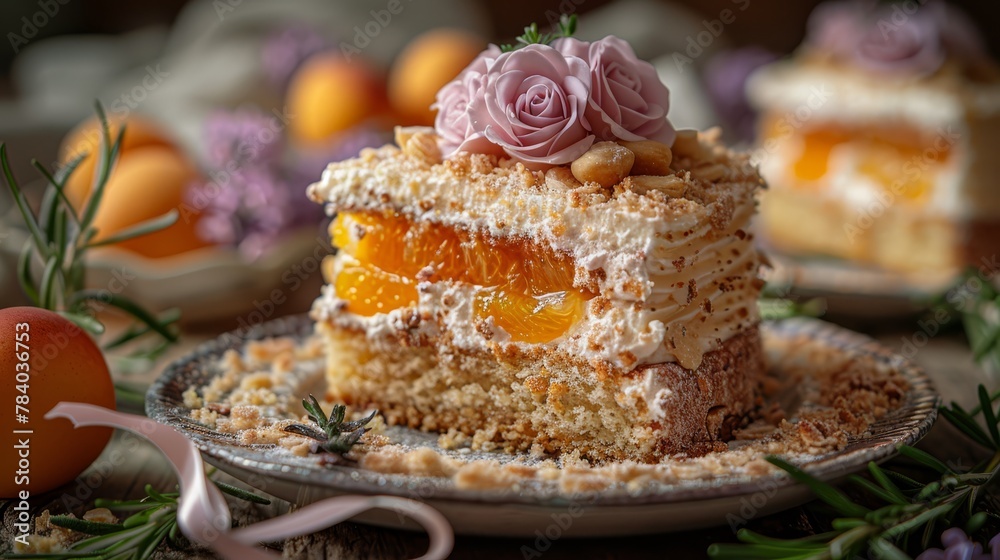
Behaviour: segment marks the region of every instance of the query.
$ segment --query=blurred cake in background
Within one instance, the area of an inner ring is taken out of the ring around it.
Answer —
[[[827,255],[902,273],[950,272],[1000,251],[1000,193],[994,183],[1000,172],[1000,159],[992,153],[1000,138],[1000,79],[969,19],[953,7],[932,0],[916,9],[916,3],[834,2],[820,5],[811,17],[806,41],[791,59],[761,68],[748,81],[748,96],[761,113],[758,129],[758,154],[761,172],[771,187],[762,202],[761,227],[768,242],[778,250],[795,255]]]

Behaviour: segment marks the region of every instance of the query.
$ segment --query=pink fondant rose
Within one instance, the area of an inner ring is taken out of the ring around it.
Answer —
[[[949,56],[964,64],[985,56],[983,43],[974,25],[963,13],[945,3],[931,0],[914,11],[898,5],[884,7],[870,0],[855,0],[825,3],[816,8],[810,17],[808,42],[813,48],[876,72],[896,72],[918,76],[928,75],[937,71]]]
[[[594,140],[590,125],[584,115],[591,87],[590,72],[585,62],[578,58],[564,55],[550,46],[535,44],[502,54],[493,61],[484,75],[480,93],[470,101],[468,108],[469,118],[474,132],[458,149],[466,151],[482,151],[476,135],[480,134],[506,154],[534,168],[570,163],[588,150]]]
[[[669,107],[669,91],[659,78],[654,67],[647,62],[640,60],[627,42],[613,35],[590,44],[571,38],[560,39],[553,45],[563,53],[583,59],[588,63],[591,72],[592,88],[586,116],[598,138],[602,140],[615,140],[636,141],[650,139],[672,145],[675,135],[675,130],[666,118]]]
[[[917,75],[925,75],[933,73],[944,63],[945,55],[940,39],[939,31],[934,22],[926,18],[912,17],[897,25],[891,27],[878,25],[870,28],[857,46],[856,59],[861,65],[875,71],[904,71]]]
[[[431,108],[437,110],[435,126],[440,138],[440,148],[445,156],[453,154],[464,142],[467,150],[480,152],[490,149],[489,143],[481,133],[474,130],[469,117],[468,107],[471,100],[481,95],[484,77],[489,65],[502,53],[497,46],[492,44],[482,53],[454,80],[443,87],[437,94],[435,103]]]

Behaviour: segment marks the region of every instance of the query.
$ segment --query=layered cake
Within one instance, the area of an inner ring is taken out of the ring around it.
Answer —
[[[329,231],[338,253],[323,264],[327,284],[312,311],[328,347],[328,397],[342,402],[379,409],[389,423],[462,436],[475,448],[575,454],[588,459],[654,461],[669,454],[716,450],[755,406],[755,392],[763,367],[756,301],[762,286],[757,274],[761,263],[748,228],[761,180],[748,158],[718,144],[718,132],[675,131],[666,118],[669,95],[652,68],[619,39],[609,37],[589,44],[568,37],[503,52],[492,46],[438,94],[436,127],[397,129],[395,145],[366,150],[358,158],[331,164],[308,193],[334,217]]]
[[[761,203],[762,229],[769,243],[789,254],[828,255],[901,273],[951,272],[1000,250],[1000,193],[993,182],[1000,173],[1000,160],[991,153],[1000,140],[1000,73],[988,58],[976,30],[963,14],[941,2],[890,4],[838,2],[821,5],[811,16],[807,40],[792,58],[764,68],[752,76],[747,88],[752,102],[762,111],[759,129],[760,171],[771,187]]]

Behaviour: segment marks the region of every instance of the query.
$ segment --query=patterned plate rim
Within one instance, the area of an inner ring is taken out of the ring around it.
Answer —
[[[773,489],[797,485],[781,472],[764,475],[736,475],[663,484],[635,493],[622,489],[570,496],[556,491],[539,492],[530,488],[494,490],[468,490],[455,488],[443,478],[380,473],[353,466],[305,466],[281,460],[281,456],[274,454],[264,459],[255,456],[267,451],[268,446],[246,446],[234,444],[231,436],[213,431],[190,420],[181,395],[201,365],[211,363],[227,350],[239,348],[245,341],[278,336],[305,337],[312,333],[312,322],[305,314],[268,321],[255,327],[241,338],[234,333],[225,334],[204,344],[168,366],[146,393],[146,412],[150,418],[178,429],[211,459],[268,477],[310,486],[322,486],[338,492],[368,494],[388,494],[429,500],[550,507],[563,507],[571,501],[595,506],[635,506],[728,498],[760,491],[764,484]],[[896,368],[911,385],[902,406],[872,424],[869,435],[858,438],[839,451],[826,454],[800,464],[803,469],[823,480],[834,480],[862,469],[869,461],[882,462],[894,456],[899,445],[911,445],[926,435],[936,419],[940,398],[926,374],[918,366],[866,336],[817,319],[795,318],[762,324],[769,334],[780,337],[804,336],[853,355],[869,355]]]

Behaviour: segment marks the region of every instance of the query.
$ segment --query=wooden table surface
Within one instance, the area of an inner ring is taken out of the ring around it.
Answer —
[[[34,514],[48,508],[54,513],[70,510],[79,515],[84,510],[78,504],[97,498],[135,498],[143,496],[143,486],[148,483],[161,490],[173,488],[175,480],[165,461],[151,445],[129,434],[116,433],[104,456],[127,445],[133,451],[104,478],[91,469],[65,488],[32,498]],[[388,559],[417,557],[425,551],[428,540],[421,534],[377,528],[351,523],[343,523],[323,532],[285,542],[276,551],[289,558]],[[704,558],[706,549],[712,542],[734,542],[734,535],[728,527],[670,534],[667,526],[661,535],[608,539],[564,539],[555,541],[543,555],[544,559],[581,558],[628,559],[653,558]],[[955,400],[965,404],[974,400],[974,388],[978,383],[987,382],[987,376],[974,364],[962,335],[950,334],[931,337],[928,343],[917,351],[914,359],[928,370],[946,401]],[[522,547],[534,547],[534,540],[467,537],[459,536],[452,557],[462,559],[524,558]],[[891,325],[853,324],[853,328],[868,332],[893,349],[899,349],[920,330],[915,319]],[[773,534],[793,528],[809,529],[811,517],[805,508],[796,509],[753,521],[748,527]],[[920,446],[946,456],[957,456],[968,452],[969,446],[948,427],[939,422]],[[286,511],[290,505],[275,499],[271,506],[249,506],[238,500],[230,500],[235,522],[244,524]],[[185,339],[157,369],[143,376],[127,378],[131,382],[148,382],[170,358],[181,355],[200,342],[215,336],[217,330],[203,328],[186,335]],[[13,504],[0,502],[0,532],[1,552],[12,541]],[[157,558],[212,558],[210,551],[164,551]],[[243,484],[223,475],[220,479],[239,485]]]

